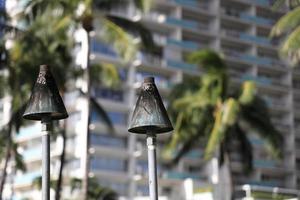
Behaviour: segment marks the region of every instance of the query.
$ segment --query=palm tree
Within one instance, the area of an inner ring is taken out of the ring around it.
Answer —
[[[299,44],[300,38],[300,4],[299,0],[289,0],[288,3],[288,7],[291,10],[281,17],[273,27],[271,31],[270,36],[274,38],[276,37],[280,37],[284,38],[280,48],[280,52],[285,58],[286,56],[291,63],[291,64],[296,65],[300,60],[300,42]],[[277,0],[273,5],[274,9],[278,9],[286,4],[286,1],[281,0]]]
[[[252,147],[247,136],[252,132],[254,132],[263,138],[274,156],[281,157],[282,137],[272,124],[270,118],[266,104],[256,93],[255,83],[248,81],[244,82],[240,91],[229,92],[228,81],[227,67],[225,63],[218,54],[210,50],[201,50],[189,55],[189,61],[196,64],[204,70],[203,75],[199,78],[188,77],[180,84],[174,87],[171,93],[169,110],[172,120],[176,123],[174,132],[165,152],[165,157],[169,159],[170,164],[174,165],[188,152],[192,149],[200,146],[206,142],[204,157],[205,160],[210,160],[215,154],[218,149],[220,165],[229,165],[230,159],[229,155],[231,151],[232,142],[236,140],[239,144],[237,151],[241,153],[242,162],[245,170],[250,171],[252,168]]]

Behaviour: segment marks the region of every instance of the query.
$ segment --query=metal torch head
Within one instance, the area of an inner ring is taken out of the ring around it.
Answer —
[[[129,132],[141,134],[146,134],[151,132],[153,134],[157,134],[172,131],[173,128],[162,100],[160,96],[154,81],[154,77],[145,78],[141,88],[140,94],[138,98],[128,130]]]
[[[53,77],[49,67],[46,65],[41,65],[38,77],[33,89],[32,93],[23,116],[23,118],[30,120],[40,120],[40,121],[46,117],[52,120],[58,120],[63,119],[69,117],[65,107],[62,99],[60,95],[54,78]]]

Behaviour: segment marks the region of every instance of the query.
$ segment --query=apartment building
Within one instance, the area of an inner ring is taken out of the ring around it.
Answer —
[[[245,176],[242,169],[240,155],[232,153],[232,162],[231,169],[236,187],[236,198],[251,197],[262,194],[265,199],[275,194],[285,194],[287,198],[298,198],[300,186],[300,118],[300,104],[300,69],[291,69],[278,55],[278,42],[270,40],[268,36],[272,26],[279,17],[284,14],[285,10],[271,11],[271,0],[157,0],[150,13],[144,14],[137,11],[132,5],[113,10],[113,13],[135,20],[139,20],[152,31],[155,41],[164,47],[162,55],[151,55],[141,51],[134,62],[124,65],[113,49],[102,41],[93,38],[91,46],[92,53],[91,58],[92,62],[103,62],[112,63],[117,66],[123,83],[119,89],[110,89],[98,86],[92,89],[92,93],[106,110],[116,129],[115,135],[109,132],[100,116],[92,108],[91,113],[87,113],[87,101],[80,93],[75,91],[65,96],[65,100],[70,116],[67,120],[67,130],[68,134],[66,167],[64,173],[66,183],[72,177],[82,178],[84,171],[85,147],[87,142],[85,138],[87,116],[91,115],[91,123],[89,127],[91,134],[91,161],[90,176],[98,178],[100,184],[113,188],[125,199],[143,198],[148,195],[147,174],[147,159],[145,137],[127,133],[127,126],[136,98],[136,91],[145,76],[154,76],[159,90],[163,98],[167,97],[172,87],[188,75],[200,76],[201,72],[195,65],[189,64],[185,61],[185,54],[203,48],[211,48],[222,54],[228,65],[231,78],[231,87],[236,88],[245,80],[252,80],[256,82],[260,93],[264,98],[269,106],[273,122],[284,136],[284,157],[282,161],[272,159],[264,147],[264,141],[256,135],[249,136],[254,150],[254,171],[249,175]],[[219,173],[215,162],[205,164],[202,159],[203,147],[199,146],[184,157],[174,169],[166,169],[160,164],[158,168],[159,182],[159,192],[162,197],[173,200],[192,199],[209,199],[214,191],[214,180]],[[15,171],[12,166],[9,172],[9,178],[6,190],[7,196],[12,196],[16,200],[27,198],[32,199],[39,199],[40,191],[32,185],[32,181],[41,174],[41,141],[39,124],[33,124],[23,128],[15,136],[29,170],[23,173]],[[62,147],[62,140],[59,136],[51,145],[51,173],[54,178],[58,174],[59,162],[58,158]],[[159,136],[158,158],[160,152],[171,133]],[[66,186],[63,192],[66,197],[77,196]],[[78,50],[78,58],[84,49],[84,42],[79,35],[82,48]],[[192,180],[192,186],[186,188],[187,180]],[[195,197],[198,193],[208,195]],[[213,194],[216,200],[221,196]],[[76,59],[77,64],[81,64],[80,59]],[[96,26],[96,32],[101,28]]]

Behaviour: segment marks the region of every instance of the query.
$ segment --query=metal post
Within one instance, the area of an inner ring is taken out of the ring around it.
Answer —
[[[157,172],[156,152],[156,135],[152,133],[147,133],[147,138],[148,156],[148,168],[149,186],[150,200],[158,200],[158,194]]]
[[[43,118],[42,121],[42,200],[50,200],[50,133],[51,123],[51,119],[47,118]]]

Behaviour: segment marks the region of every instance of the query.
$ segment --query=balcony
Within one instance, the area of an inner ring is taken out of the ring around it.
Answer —
[[[273,82],[269,79],[264,77],[258,77],[251,75],[247,74],[243,76],[242,79],[242,80],[246,81],[247,80],[251,80],[256,82],[257,83],[264,85],[271,85],[272,83]]]
[[[107,56],[114,57],[118,57],[117,53],[108,45],[104,43],[94,40],[91,40],[91,48],[92,52],[97,53],[103,54]]]
[[[125,149],[126,147],[126,140],[123,138],[116,137],[111,135],[97,134],[92,133],[91,136],[90,141],[91,145],[96,146],[100,146],[111,147],[121,149]]]
[[[16,137],[18,140],[34,137],[40,134],[41,130],[41,128],[40,124],[34,124],[26,127],[22,127],[16,135]]]
[[[118,159],[99,157],[95,158],[95,157],[91,159],[91,168],[92,170],[96,170],[115,171],[122,172],[126,171],[126,161]]]
[[[172,0],[176,3],[182,6],[185,6],[195,8],[201,8],[207,10],[209,9],[209,3],[207,2],[201,2],[197,0]]]
[[[246,184],[248,184],[252,186],[259,186],[274,187],[281,187],[282,183],[279,181],[250,181]]]
[[[280,163],[278,161],[272,160],[254,160],[253,163],[255,167],[262,168],[278,168],[282,167]]]
[[[204,29],[208,29],[208,26],[204,24],[201,24],[197,22],[192,20],[180,19],[171,17],[167,17],[165,21],[165,23],[172,25],[178,26],[180,27],[189,29],[194,30]]]
[[[36,171],[34,172],[26,173],[21,175],[17,175],[15,179],[14,178],[14,183],[19,185],[30,184],[31,184],[34,179],[40,176],[41,176],[41,172],[40,171]]]
[[[38,147],[32,148],[27,150],[22,153],[23,158],[25,161],[35,159],[40,159],[42,156],[41,149],[43,148],[40,146]]]
[[[243,33],[241,34],[240,35],[240,39],[247,41],[254,42],[258,44],[267,45],[272,45],[271,40],[265,37],[255,36]]]
[[[193,72],[197,71],[197,65],[193,64],[191,64],[181,61],[172,60],[168,59],[167,62],[167,66],[183,70],[191,71]]]
[[[137,59],[143,61],[141,62],[147,65],[151,65],[160,66],[162,65],[162,58],[158,55],[156,55],[144,52],[139,52],[137,55]]]
[[[270,26],[274,24],[274,20],[269,19],[262,17],[255,16],[244,13],[241,13],[239,17],[244,20],[247,21],[261,25],[265,25]]]
[[[109,111],[111,112],[107,112],[107,114],[113,124],[120,125],[126,125],[127,123],[127,115],[125,113],[115,112]],[[92,109],[91,118],[91,123],[99,122],[103,122],[105,120],[103,120],[102,116],[98,115],[100,114],[96,112],[96,111]]]
[[[118,102],[123,102],[124,98],[124,92],[121,90],[116,90],[109,88],[93,88],[92,93],[96,98],[100,98],[112,100]]]
[[[199,150],[193,150],[191,151],[184,156],[185,158],[194,159],[201,159],[203,155],[203,152]]]
[[[264,57],[260,57],[247,54],[239,52],[240,51],[227,49],[224,48],[223,51],[224,54],[229,56],[240,60],[245,62],[254,64],[263,65],[271,65],[275,62],[272,59]]]
[[[192,50],[196,50],[200,48],[200,45],[195,42],[189,41],[183,41],[177,40],[170,38],[168,38],[167,41],[167,45],[172,45],[186,49]]]
[[[254,64],[263,65],[272,65],[273,63],[272,59],[264,57],[260,57],[251,55],[242,55],[241,58],[244,61],[249,62]]]
[[[240,31],[232,30],[222,29],[223,35],[228,36],[234,38],[239,38],[244,41],[250,42],[254,42],[258,44],[265,45],[275,45],[275,43],[270,40],[270,39],[266,37],[256,36],[241,32]]]
[[[260,146],[264,145],[265,143],[262,139],[258,138],[251,137],[249,138],[248,138],[250,143],[253,145]]]
[[[168,172],[165,172],[163,176],[164,178],[171,179],[176,179],[183,180],[189,178],[191,178],[197,180],[203,179],[205,178],[198,174],[193,174],[186,172],[181,172],[172,171]]]

